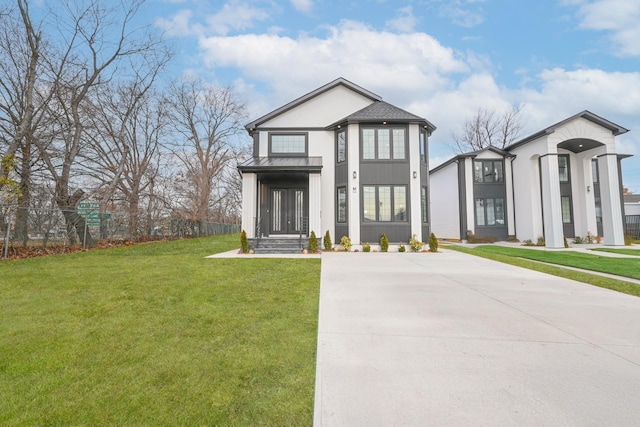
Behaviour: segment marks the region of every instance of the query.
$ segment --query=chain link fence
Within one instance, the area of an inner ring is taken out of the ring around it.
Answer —
[[[626,234],[630,236],[635,239],[640,239],[640,215],[626,215]]]
[[[80,204],[76,211],[64,211],[54,208],[27,208],[12,206],[0,206],[0,259],[15,255],[20,251],[43,251],[50,252],[55,249],[62,253],[66,248],[85,248],[93,246],[108,245],[115,243],[165,240],[235,233],[240,233],[240,225],[196,221],[180,218],[165,217],[154,219],[144,216],[133,217],[129,214],[114,212],[101,212],[97,204],[86,202]]]

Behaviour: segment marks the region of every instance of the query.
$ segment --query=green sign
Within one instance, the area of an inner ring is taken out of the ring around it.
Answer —
[[[99,202],[80,202],[78,205],[78,214],[87,220],[86,222],[87,226],[100,226],[100,206]],[[112,219],[112,213],[106,213],[102,215],[104,219]]]

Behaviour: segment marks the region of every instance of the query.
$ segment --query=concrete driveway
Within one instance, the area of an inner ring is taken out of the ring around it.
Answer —
[[[438,254],[383,253],[324,253],[322,264],[314,426],[640,426],[640,298],[452,251],[445,250]]]

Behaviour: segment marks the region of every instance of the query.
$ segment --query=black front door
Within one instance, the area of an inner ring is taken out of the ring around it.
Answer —
[[[305,214],[305,190],[302,188],[275,188],[271,187],[271,194],[270,219],[270,234],[297,234],[301,231]]]

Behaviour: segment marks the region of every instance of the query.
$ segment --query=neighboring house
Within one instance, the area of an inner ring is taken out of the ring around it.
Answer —
[[[640,215],[640,194],[624,194],[623,198],[624,204],[625,215],[629,216],[636,215]]]
[[[344,79],[339,78],[249,123],[246,128],[253,139],[253,156],[238,167],[243,177],[243,206],[242,227],[250,238],[307,235],[313,230],[321,242],[327,230],[337,244],[342,236],[349,236],[354,245],[364,242],[377,243],[383,231],[391,242],[407,242],[414,233],[418,239],[427,239],[429,234],[429,212],[428,137],[436,128],[428,121],[385,102],[377,95]]]
[[[552,248],[564,247],[564,238],[584,237],[589,233],[603,237],[606,245],[624,245],[624,210],[622,200],[622,185],[620,160],[629,156],[619,155],[616,150],[615,137],[629,131],[588,111],[584,111],[502,149],[490,147],[483,150],[459,155],[430,171],[431,193],[432,231],[440,238],[467,239],[467,231],[482,237],[490,236],[502,241],[509,237],[536,242],[539,237],[544,237],[546,246]]]

